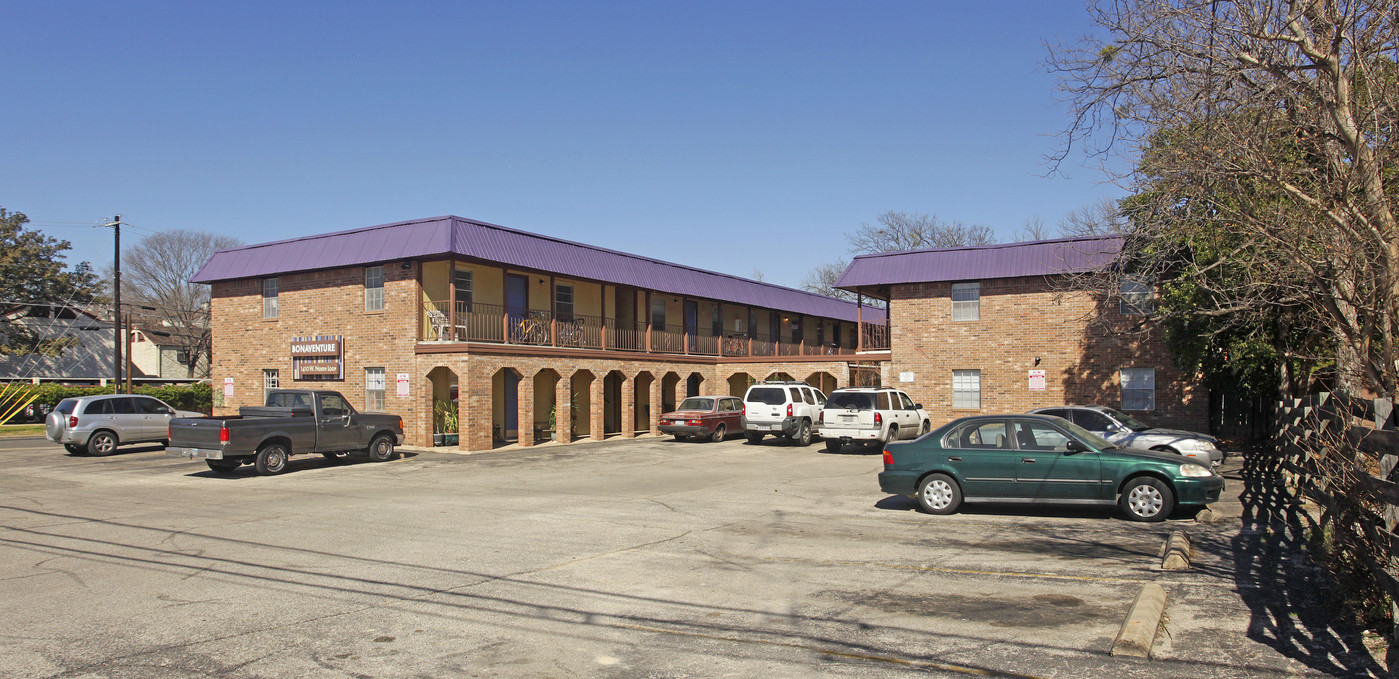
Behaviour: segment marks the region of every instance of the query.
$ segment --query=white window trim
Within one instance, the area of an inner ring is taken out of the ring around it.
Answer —
[[[1155,368],[1142,368],[1130,367],[1120,369],[1119,375],[1121,391],[1120,398],[1120,403],[1122,411],[1132,411],[1151,412],[1155,410]],[[1146,407],[1136,407],[1142,404]]]
[[[1129,276],[1123,278],[1119,287],[1119,314],[1142,316],[1154,312],[1155,287],[1150,280],[1142,277]]]
[[[979,321],[980,282],[971,282],[969,283],[953,283],[951,290],[951,321],[956,322]]]
[[[387,407],[386,400],[386,370],[381,367],[365,367],[365,411],[370,412],[386,412]]]
[[[279,318],[279,278],[264,278],[262,284],[262,292],[263,314],[263,319],[274,319]]]
[[[952,382],[952,409],[957,410],[981,410],[981,369],[959,369],[953,371]],[[969,405],[968,396],[973,393],[975,394],[976,401],[975,405]],[[974,392],[970,388],[973,377],[975,381],[975,388]]]
[[[385,266],[365,267],[365,311],[383,311],[385,306],[384,292],[385,278]]]

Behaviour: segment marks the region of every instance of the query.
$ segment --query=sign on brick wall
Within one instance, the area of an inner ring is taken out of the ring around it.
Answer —
[[[1028,377],[1029,391],[1046,391],[1046,370],[1029,370]]]
[[[334,380],[343,379],[343,336],[294,337],[290,346],[293,368],[293,380],[309,379],[317,379]]]

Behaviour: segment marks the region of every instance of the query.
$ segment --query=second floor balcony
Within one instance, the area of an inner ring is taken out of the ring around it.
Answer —
[[[547,311],[512,309],[496,304],[458,302],[454,311],[446,301],[433,301],[424,304],[424,321],[420,341],[438,343],[482,342],[529,346],[724,357],[761,357],[854,355],[859,351],[887,351],[889,347],[888,329],[881,323],[863,323],[859,347],[850,337],[843,345],[836,342],[774,337],[761,333],[726,332],[717,334],[710,330],[679,325],[651,326],[645,323],[598,316],[576,315],[561,317]]]

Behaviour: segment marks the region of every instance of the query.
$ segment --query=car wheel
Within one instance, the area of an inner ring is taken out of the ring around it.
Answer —
[[[898,427],[891,424],[881,442],[881,447],[890,442],[899,440]]]
[[[825,443],[826,450],[830,453],[840,453],[842,448],[840,441],[836,439],[828,439]]]
[[[218,473],[229,473],[237,469],[241,464],[240,460],[221,459],[217,460],[213,459],[209,459],[205,461],[211,470]]]
[[[960,489],[955,480],[945,474],[937,473],[925,477],[920,483],[918,487],[917,499],[920,506],[928,513],[942,515],[951,514],[958,509],[962,501],[962,495]]]
[[[111,431],[99,431],[92,434],[87,443],[87,450],[90,455],[95,456],[105,456],[110,454],[114,451],[118,444],[117,437]]]
[[[798,445],[804,447],[809,446],[812,440],[810,423],[803,419],[799,426],[797,434],[793,440]]]
[[[921,425],[920,432],[919,436],[926,435],[930,430],[930,421],[924,420]]]
[[[271,444],[264,447],[257,452],[254,462],[254,466],[257,473],[263,475],[274,475],[283,472],[287,467],[289,455],[285,446],[278,444]]]
[[[81,455],[87,452],[85,447],[73,444],[63,444],[66,450],[70,453],[76,455]]]
[[[1147,522],[1163,521],[1174,509],[1175,501],[1171,489],[1161,480],[1150,477],[1138,477],[1129,481],[1124,488],[1119,500],[1119,506],[1129,520]]]
[[[369,459],[371,462],[383,462],[395,458],[394,439],[390,436],[385,434],[381,434],[373,438],[367,450]]]
[[[757,434],[751,433],[746,435],[746,440],[748,444],[754,445],[759,444],[762,440],[764,436],[763,434]]]
[[[721,424],[716,427],[711,437],[711,441],[716,442],[721,442],[725,439],[726,433],[725,426]]]

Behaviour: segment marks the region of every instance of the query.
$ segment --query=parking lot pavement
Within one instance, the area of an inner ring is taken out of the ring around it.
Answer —
[[[1218,523],[1197,525],[1184,514],[1164,524],[1134,524],[1104,510],[975,507],[944,518],[921,514],[911,500],[878,492],[879,454],[828,454],[820,447],[688,442],[647,438],[468,455],[423,452],[381,465],[294,457],[291,472],[275,477],[213,475],[203,464],[168,458],[157,448],[134,448],[106,458],[75,457],[42,440],[0,441],[0,576],[7,592],[0,602],[8,633],[0,637],[0,676],[239,677],[597,676],[624,677],[963,675],[1173,677],[1369,674],[1378,670],[1362,658],[1335,653],[1324,626],[1295,621],[1263,593],[1288,576],[1284,567],[1259,565],[1288,555],[1258,542],[1258,512],[1233,498],[1245,483],[1233,479]],[[1114,657],[1107,650],[1139,588],[1157,582],[1171,594],[1154,662]],[[1196,542],[1199,564],[1194,572],[1161,573],[1157,551],[1171,528],[1186,529]]]

